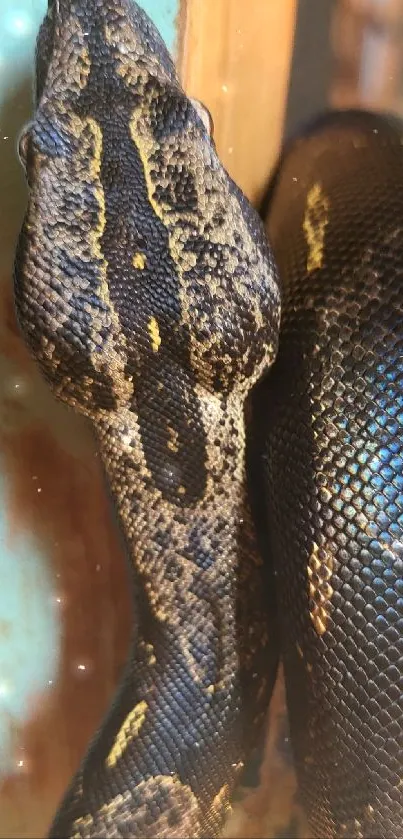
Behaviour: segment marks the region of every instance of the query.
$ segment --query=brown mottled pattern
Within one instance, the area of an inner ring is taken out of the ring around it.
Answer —
[[[119,794],[102,806],[94,816],[88,815],[78,818],[74,823],[72,829],[72,839],[86,839],[92,835],[103,839],[117,839],[136,835],[149,839],[156,837],[163,839],[181,839],[185,836],[195,836],[199,828],[199,806],[196,798],[191,789],[174,777],[157,775],[122,794]],[[158,814],[152,824],[149,823],[149,811],[155,808]]]
[[[244,403],[250,389],[273,360],[277,346],[279,299],[276,270],[259,219],[219,163],[206,123],[181,89],[168,54],[156,30],[136,4],[124,0],[52,0],[38,39],[36,111],[19,145],[29,184],[29,203],[16,255],[15,292],[18,316],[25,339],[55,394],[91,421],[126,542],[135,598],[135,636],[124,682],[59,811],[50,833],[55,837],[217,835],[240,770],[261,728],[274,677],[277,649],[270,631],[264,569],[256,547],[246,487]]]

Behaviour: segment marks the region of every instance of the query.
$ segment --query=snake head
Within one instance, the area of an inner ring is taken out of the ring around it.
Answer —
[[[87,413],[132,406],[138,382],[152,370],[156,382],[174,373],[216,392],[230,392],[236,387],[247,389],[271,361],[276,351],[279,314],[277,275],[260,220],[220,164],[210,134],[209,122],[183,91],[166,47],[147,15],[131,0],[52,0],[39,34],[36,61],[36,111],[20,140],[20,156],[25,166],[29,191],[28,206],[17,250],[15,269],[15,293],[18,316],[24,336],[56,395]]]

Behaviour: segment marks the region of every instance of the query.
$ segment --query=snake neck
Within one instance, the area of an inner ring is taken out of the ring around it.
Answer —
[[[167,448],[165,462],[162,455],[157,455],[159,473],[165,470],[168,490],[166,494],[156,485],[151,464],[146,459],[138,417],[132,412],[119,412],[97,427],[101,454],[128,548],[135,586],[140,595],[138,605],[141,634],[149,635],[143,639],[148,643],[169,633],[179,644],[184,665],[193,681],[212,694],[220,686],[230,693],[238,668],[237,620],[238,572],[244,575],[242,547],[246,531],[250,531],[250,518],[246,503],[245,470],[245,438],[243,408],[240,401],[209,399],[203,406],[205,434],[204,469],[207,477],[199,497],[188,504],[181,494],[182,485],[179,477],[177,497],[172,501],[171,481],[172,465],[171,450]],[[184,470],[192,452],[184,450],[174,468]],[[158,441],[158,428],[154,434]]]
[[[268,630],[266,596],[262,580],[262,564],[257,553],[246,494],[244,407],[240,399],[206,399],[202,405],[206,441],[205,454],[207,480],[201,497],[189,505],[179,496],[176,504],[157,487],[143,449],[140,423],[134,413],[122,412],[102,420],[96,427],[102,458],[129,550],[130,565],[135,582],[137,632],[123,686],[112,711],[88,755],[80,780],[87,801],[93,801],[94,816],[85,836],[96,836],[100,789],[104,807],[110,807],[111,776],[128,777],[129,809],[133,810],[135,790],[146,782],[150,789],[150,824],[156,803],[151,787],[157,777],[169,780],[159,782],[154,792],[158,798],[174,777],[179,785],[171,795],[178,802],[186,788],[186,810],[195,814],[187,835],[215,835],[228,809],[230,796],[253,740],[253,731],[262,724],[269,686],[261,674],[267,667]],[[71,820],[81,828],[80,798],[72,791]],[[133,836],[145,827],[133,822]],[[206,778],[205,765],[214,767]],[[66,829],[57,823],[53,830]],[[183,836],[183,818],[179,830]]]

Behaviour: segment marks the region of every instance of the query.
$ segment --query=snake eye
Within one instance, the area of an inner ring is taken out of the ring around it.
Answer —
[[[23,129],[19,137],[18,142],[18,155],[22,165],[26,171],[27,166],[27,162],[29,149],[30,139],[30,123],[23,128]]]
[[[214,124],[212,116],[210,112],[206,106],[199,100],[191,97],[191,102],[199,117],[203,123],[210,137],[214,137]]]

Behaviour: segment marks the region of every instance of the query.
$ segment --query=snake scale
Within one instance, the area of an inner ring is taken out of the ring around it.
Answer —
[[[281,339],[276,363],[263,387],[266,446],[267,510],[277,577],[290,724],[301,794],[315,836],[399,839],[403,836],[403,266],[403,125],[397,118],[349,111],[322,116],[285,150],[272,184],[267,225],[282,282]]]
[[[254,728],[258,737],[272,685],[268,674],[269,627],[263,563],[257,548],[247,496],[244,405],[249,389],[275,357],[278,336],[279,296],[277,275],[261,221],[220,165],[205,122],[180,87],[171,59],[159,35],[143,11],[130,0],[52,0],[40,32],[37,46],[36,115],[20,137],[20,154],[27,171],[29,202],[16,256],[15,293],[18,317],[26,340],[54,394],[87,417],[92,424],[130,557],[136,624],[130,660],[120,694],[71,787],[50,833],[55,837],[214,835],[220,826]]]
[[[51,0],[36,47],[36,114],[19,139],[30,194],[15,261],[15,300],[22,334],[55,395],[90,420],[126,543],[135,608],[132,649],[118,695],[62,802],[51,829],[52,838],[217,836],[245,759],[262,732],[279,653],[270,594],[275,578],[293,745],[302,797],[315,837],[401,837],[402,807],[402,590],[402,296],[400,286],[403,134],[396,122],[367,115],[335,116],[312,128],[285,153],[271,191],[267,226],[276,264],[261,221],[219,163],[206,119],[182,90],[166,48],[145,13],[131,0]],[[247,470],[246,430],[256,427],[262,451],[270,561],[264,562],[253,520]],[[279,275],[282,283],[281,339],[276,364],[280,321]]]

